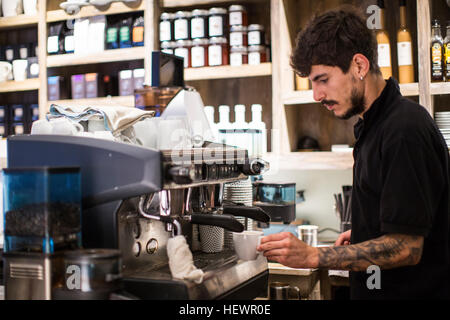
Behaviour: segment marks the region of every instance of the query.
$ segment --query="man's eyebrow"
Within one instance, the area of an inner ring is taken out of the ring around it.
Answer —
[[[328,74],[324,73],[321,73],[323,74],[320,74],[314,77],[312,80],[314,82],[318,80],[320,80],[318,79]]]

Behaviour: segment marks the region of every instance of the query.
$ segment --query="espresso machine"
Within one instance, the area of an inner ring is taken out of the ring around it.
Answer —
[[[123,266],[121,284],[124,291],[140,299],[252,299],[267,288],[268,272],[267,260],[262,256],[252,261],[239,260],[232,249],[213,254],[193,251],[194,265],[206,273],[201,284],[173,278],[169,268],[166,247],[169,238],[178,235],[185,235],[188,245],[192,244],[192,228],[194,224],[218,226],[230,231],[241,232],[245,228],[234,216],[248,217],[261,222],[268,222],[271,218],[258,207],[246,207],[230,203],[224,204],[222,200],[223,184],[246,178],[250,175],[259,175],[268,168],[268,163],[258,159],[249,159],[245,150],[207,142],[202,147],[182,150],[156,150],[119,142],[72,136],[42,135],[25,135],[8,137],[8,168],[59,166],[80,168],[82,204],[81,224],[82,248],[102,248],[119,249],[122,255]]]

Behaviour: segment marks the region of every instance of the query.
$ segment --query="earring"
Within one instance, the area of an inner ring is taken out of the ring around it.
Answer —
[[[363,76],[362,77],[361,75],[360,80],[363,81]]]

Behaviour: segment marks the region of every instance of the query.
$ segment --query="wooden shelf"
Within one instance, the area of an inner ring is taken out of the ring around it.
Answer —
[[[53,55],[47,56],[47,67],[57,67],[79,65],[92,64],[113,62],[124,61],[137,60],[144,59],[145,55],[145,51],[144,47],[134,47],[132,48],[127,48],[110,50],[106,50],[102,52],[85,55],[68,54],[58,55]]]
[[[450,94],[450,82],[439,82],[437,83],[431,83],[430,86],[431,94],[434,95]]]
[[[268,174],[274,174],[280,170],[344,170],[353,168],[353,157],[352,152],[293,152],[285,154],[276,154],[270,153],[262,157],[270,163],[270,170]]]
[[[66,100],[48,101],[47,106],[47,112],[53,103],[60,106],[84,106],[88,107],[105,106],[117,106],[134,107],[135,103],[134,96],[118,96],[114,97],[104,97],[84,99]]]
[[[17,16],[11,17],[1,17],[0,20],[0,29],[7,29],[19,27],[23,27],[35,25],[37,26],[38,20],[38,16],[31,16],[22,14]]]
[[[244,1],[238,0],[160,0],[160,3],[161,7],[169,8],[180,7],[187,7],[196,6],[209,5],[213,6],[221,4],[233,3],[234,2],[241,3]],[[248,0],[247,1],[244,2],[248,2]]]
[[[0,85],[0,93],[15,92],[23,91],[38,90],[40,86],[40,83],[39,78],[32,78],[34,79],[29,79],[22,81],[11,81],[1,82]]]
[[[283,101],[284,105],[290,105],[305,104],[318,103],[313,99],[313,90],[303,90],[301,91],[295,91],[287,93],[283,95]],[[418,83],[410,83],[408,84],[400,84],[400,90],[403,96],[419,96],[419,90]],[[450,92],[450,85],[448,89]]]
[[[113,2],[108,9],[103,11],[92,5],[82,7],[79,13],[72,15],[66,13],[64,9],[49,11],[47,13],[47,22],[54,22],[82,18],[90,17],[100,15],[109,15],[125,13],[140,11],[143,11],[145,7],[145,1],[147,0],[143,0],[136,6],[131,6],[129,3],[128,5],[122,2]]]
[[[220,79],[239,78],[250,77],[267,76],[271,76],[272,72],[272,63],[263,63],[259,65],[245,65],[237,67],[233,66],[223,66],[211,67],[193,68],[185,69],[184,73],[184,77],[185,81],[205,80],[212,79]]]

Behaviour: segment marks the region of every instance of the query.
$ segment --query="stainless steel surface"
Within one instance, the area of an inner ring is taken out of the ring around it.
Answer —
[[[297,295],[296,299],[300,299],[300,290],[298,287],[289,285],[288,283],[278,282],[271,282],[269,285],[269,300],[288,300],[290,297],[292,292],[293,292]]]

